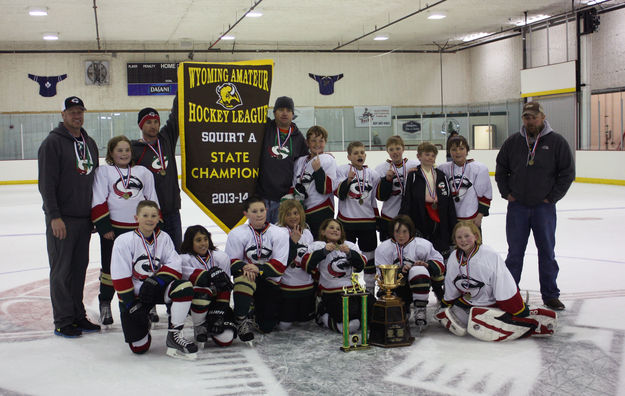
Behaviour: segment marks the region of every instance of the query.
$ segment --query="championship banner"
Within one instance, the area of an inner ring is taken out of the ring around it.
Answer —
[[[243,203],[255,190],[255,184],[258,176],[264,129],[267,118],[273,70],[273,60],[259,60],[227,63],[181,62],[178,71],[179,119],[182,162],[182,188],[193,201],[226,233],[246,220],[243,214]]]

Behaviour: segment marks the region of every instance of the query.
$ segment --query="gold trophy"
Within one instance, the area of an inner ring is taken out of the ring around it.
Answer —
[[[370,348],[367,337],[368,333],[367,320],[368,315],[367,308],[367,298],[368,296],[364,289],[359,283],[356,274],[352,273],[351,279],[352,287],[344,286],[343,289],[342,297],[343,329],[343,345],[339,348],[344,352],[362,349],[368,349]],[[349,297],[361,297],[361,316],[360,320],[361,324],[361,329],[360,334],[349,334]]]
[[[376,273],[376,278],[379,288],[385,291],[385,295],[380,300],[376,301],[373,307],[372,318],[370,326],[371,330],[370,340],[370,344],[382,347],[393,347],[408,346],[413,343],[414,337],[411,336],[410,329],[405,316],[404,303],[402,299],[392,295],[392,290],[400,286],[400,282],[403,278],[403,274],[399,273],[400,267],[397,265],[378,265],[381,276]]]

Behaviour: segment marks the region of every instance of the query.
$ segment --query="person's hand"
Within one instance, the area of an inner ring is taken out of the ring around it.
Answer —
[[[257,277],[259,274],[259,269],[256,265],[247,263],[243,268],[243,274],[249,281],[254,282]]]
[[[67,233],[64,221],[61,218],[51,219],[51,226],[53,233],[54,237],[55,237],[61,240],[65,239],[67,235]]]
[[[342,244],[338,246],[338,249],[340,252],[347,253],[345,254],[349,253],[350,249],[346,244]]]
[[[543,202],[545,203],[549,203],[551,202],[547,199],[544,199]]]
[[[483,214],[482,213],[478,213],[476,217],[472,219],[473,223],[478,227],[481,227],[483,216]]]
[[[508,202],[513,202],[517,200],[510,194],[508,194],[507,198]]]
[[[335,243],[329,242],[331,243],[326,243],[325,249],[329,252],[331,252],[337,249],[337,245]]]
[[[103,238],[111,240],[114,240],[115,236],[114,232],[113,231],[109,231],[103,235]]]
[[[295,243],[296,243],[300,240],[302,233],[302,231],[300,226],[298,223],[291,231],[291,235],[290,233],[291,240]]]
[[[386,180],[390,182],[392,181],[395,175],[394,171],[392,169],[388,169],[385,175]]]
[[[316,171],[321,168],[321,163],[318,153],[311,163],[311,165],[314,171]]]
[[[351,168],[348,174],[348,181],[351,182],[356,176],[356,174]]]
[[[402,273],[407,273],[410,269],[413,266],[410,264],[404,264],[402,267]]]
[[[428,264],[424,261],[420,260],[416,260],[418,261],[415,261],[413,265],[416,266],[422,266],[427,268],[428,266]]]

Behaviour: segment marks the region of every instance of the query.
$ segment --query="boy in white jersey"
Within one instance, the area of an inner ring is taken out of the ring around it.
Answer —
[[[364,164],[366,158],[365,147],[363,143],[356,141],[350,143],[347,148],[347,156],[350,163],[338,167],[337,176],[339,183],[336,193],[339,199],[337,220],[342,224],[346,234],[346,240],[354,243],[358,242],[360,250],[367,260],[364,270],[364,278],[367,292],[373,294],[375,283],[374,279],[375,273],[374,254],[377,244],[376,223],[379,216],[375,194],[380,182],[380,176],[376,171],[369,168]]]
[[[181,280],[181,262],[170,237],[164,232],[155,230],[160,218],[158,205],[152,201],[145,200],[138,203],[135,217],[138,227],[135,231],[122,234],[114,241],[111,263],[111,277],[120,302],[121,322],[125,340],[129,345],[133,353],[140,354],[147,352],[151,343],[149,311],[155,304],[171,304],[171,314],[168,334],[166,340],[168,356],[195,359],[198,348],[194,343],[185,339],[182,333],[186,317],[190,307],[193,294],[192,284],[188,281]]]
[[[470,149],[467,140],[462,136],[458,135],[453,137],[448,140],[448,149],[452,157],[452,161],[443,164],[438,168],[445,173],[450,186],[458,220],[472,220],[481,231],[482,217],[489,215],[490,204],[492,197],[492,188],[488,170],[485,165],[472,159],[466,159]]]
[[[254,339],[252,319],[248,318],[253,300],[255,320],[261,333],[270,333],[279,322],[279,309],[281,297],[279,282],[288,262],[289,250],[289,234],[284,228],[268,223],[265,202],[259,197],[253,196],[245,202],[244,214],[249,222],[233,229],[228,235],[225,251],[231,260],[231,272],[234,279],[234,312],[238,328],[238,336],[241,341],[248,342]]]
[[[401,205],[401,200],[405,189],[406,179],[409,171],[415,169],[419,164],[419,160],[411,160],[403,157],[405,147],[403,140],[400,136],[392,136],[387,139],[386,146],[386,150],[390,158],[375,168],[376,172],[381,176],[381,181],[376,192],[376,198],[383,202],[379,223],[380,241],[384,241],[392,236],[393,231],[389,229],[391,220],[397,216]]]
[[[329,133],[321,126],[313,126],[306,133],[307,144],[310,152],[309,156],[301,157],[295,161],[292,192],[295,199],[302,201],[306,215],[306,222],[309,226],[313,237],[317,239],[319,227],[325,219],[334,218],[334,198],[333,193],[337,186],[337,166],[334,157],[328,153],[324,153],[325,146]]]

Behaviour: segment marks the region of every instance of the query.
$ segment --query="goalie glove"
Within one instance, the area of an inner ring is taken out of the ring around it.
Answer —
[[[164,280],[155,275],[147,278],[143,281],[140,290],[139,295],[139,299],[142,304],[151,306],[162,301],[166,284]]]
[[[207,329],[210,334],[221,334],[224,330],[224,322],[226,309],[228,308],[228,304],[224,302],[215,302],[210,305],[207,313],[206,320],[206,325]]]

